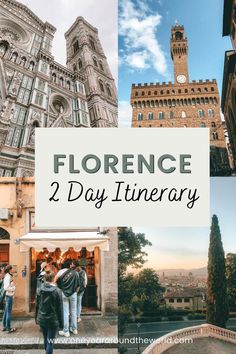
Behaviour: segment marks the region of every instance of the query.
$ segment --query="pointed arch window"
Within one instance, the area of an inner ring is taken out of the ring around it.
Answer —
[[[95,43],[92,37],[90,37],[89,40],[90,45],[93,50],[96,51]]]
[[[100,61],[99,60],[99,65],[101,70],[104,71],[103,63]]]
[[[198,111],[198,116],[201,118],[205,117],[205,114],[204,109],[203,111],[202,109]]]
[[[104,92],[104,86],[102,80],[100,80],[99,83],[100,88],[101,92]]]
[[[106,87],[106,91],[107,89],[108,96],[112,97],[112,95],[111,90],[109,85],[107,83]]]
[[[93,61],[94,64],[97,68],[98,66],[98,64],[96,58],[94,56]]]
[[[82,64],[82,60],[80,59],[79,58],[78,63],[79,70],[82,69],[83,65]]]
[[[79,44],[77,39],[73,44],[73,48],[74,54],[78,52],[79,50]]]
[[[208,113],[209,117],[214,117],[215,113],[214,115],[214,110],[212,109],[208,109]]]
[[[181,32],[179,31],[178,30],[175,34],[175,40],[182,40],[183,36]]]
[[[153,112],[149,112],[148,115],[148,120],[153,120]]]
[[[137,115],[138,121],[142,121],[143,119],[143,113],[138,113],[138,117]]]

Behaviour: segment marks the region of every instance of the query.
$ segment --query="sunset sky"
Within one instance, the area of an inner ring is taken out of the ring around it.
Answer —
[[[148,261],[144,267],[151,267],[155,269],[172,269],[181,268],[190,269],[203,267],[207,265],[207,259],[209,240],[209,228],[134,228],[134,232],[142,232],[146,234],[146,238],[152,242],[152,246],[145,249],[148,254]],[[218,216],[225,253],[236,253],[236,222],[235,211],[236,189],[236,178],[217,178],[211,178],[211,215],[215,214]]]

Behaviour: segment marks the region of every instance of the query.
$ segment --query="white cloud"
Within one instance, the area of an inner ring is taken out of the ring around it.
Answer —
[[[144,69],[148,67],[147,63],[148,53],[147,51],[143,51],[141,52],[137,52],[130,54],[127,55],[126,59],[127,61],[133,68]]]
[[[66,62],[66,46],[64,37],[64,33],[68,30],[78,16],[82,16],[95,27],[98,28],[100,38],[104,51],[109,63],[113,76],[117,81],[118,61],[118,46],[117,41],[118,31],[117,20],[118,22],[117,0],[101,0],[97,1],[93,0],[42,0],[38,1],[34,0],[17,0],[28,6],[41,20],[49,22],[57,28],[53,44],[53,53],[55,57],[55,60],[64,65]]]
[[[146,69],[153,67],[158,73],[164,76],[168,76],[167,67],[167,63],[164,52],[159,44],[156,31],[161,22],[162,16],[156,12],[154,14],[147,5],[140,1],[135,2],[132,0],[122,0],[120,6],[119,29],[119,34],[124,37],[125,52],[123,55],[123,61],[128,66],[133,68]]]
[[[123,127],[126,128],[131,127],[132,113],[132,108],[129,101],[121,101],[119,102],[119,106],[118,115],[119,115],[118,119],[119,123],[119,127]]]

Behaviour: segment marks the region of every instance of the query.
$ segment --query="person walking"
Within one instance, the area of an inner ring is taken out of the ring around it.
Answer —
[[[64,320],[64,327],[62,331],[59,331],[59,335],[63,336],[68,337],[70,336],[70,332],[74,334],[78,334],[77,327],[77,289],[79,285],[79,280],[77,272],[73,268],[73,263],[71,259],[67,259],[63,264],[61,270],[57,274],[56,279],[58,286],[62,291],[63,304]]]
[[[11,321],[13,304],[14,296],[16,288],[14,284],[12,270],[13,272],[13,266],[9,265],[5,267],[5,275],[3,281],[3,288],[5,292],[5,307],[3,317],[3,327],[2,331],[6,331],[9,333],[15,332],[17,328],[12,328],[11,325]]]
[[[81,319],[82,301],[85,290],[87,285],[88,279],[85,267],[80,266],[80,262],[78,261],[73,261],[74,266],[76,271],[77,271],[79,279],[79,286],[77,289],[77,321],[78,323],[82,320]]]
[[[64,327],[63,318],[63,312],[62,295],[60,289],[56,286],[55,281],[55,274],[50,271],[46,271],[44,277],[44,282],[43,282],[36,299],[36,323],[40,326],[44,339],[44,348],[46,354],[53,354],[53,349],[54,341],[56,336],[57,330]]]

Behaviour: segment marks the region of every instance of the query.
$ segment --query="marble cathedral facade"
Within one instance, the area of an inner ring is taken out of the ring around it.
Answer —
[[[34,136],[37,127],[117,127],[117,93],[114,81],[98,35],[98,30],[91,25],[83,17],[78,17],[72,26],[65,34],[67,54],[67,67],[55,62],[52,52],[53,39],[56,28],[49,23],[41,21],[28,7],[14,0],[0,0],[0,177],[9,177],[13,176],[24,177],[34,175]]]

